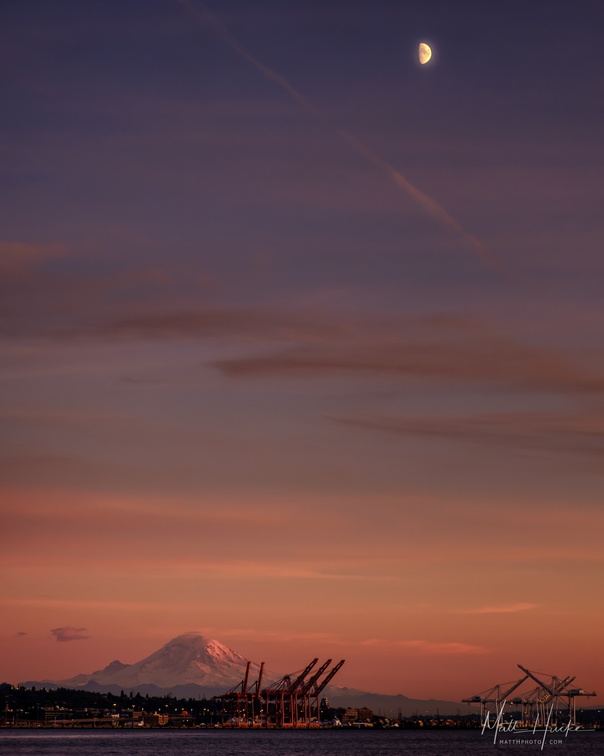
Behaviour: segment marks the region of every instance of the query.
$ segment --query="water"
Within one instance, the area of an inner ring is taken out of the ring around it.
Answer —
[[[569,733],[565,738],[549,734],[541,751],[541,735],[525,735],[525,739],[539,742],[509,745],[504,742],[494,745],[492,735],[482,735],[480,731],[437,731],[391,730],[372,731],[346,730],[296,731],[168,730],[118,731],[77,730],[0,730],[0,756],[499,756],[503,753],[528,755],[542,753],[558,756],[604,756],[604,732]]]

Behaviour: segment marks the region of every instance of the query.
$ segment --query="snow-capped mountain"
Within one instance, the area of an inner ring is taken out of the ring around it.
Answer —
[[[239,684],[245,676],[247,661],[244,657],[216,640],[206,638],[196,633],[186,633],[171,640],[157,651],[140,661],[132,664],[124,664],[118,661],[114,661],[104,668],[87,675],[81,674],[66,680],[59,681],[60,685],[66,687],[90,687],[91,682],[101,686],[118,686],[124,689],[136,689],[148,685],[168,690],[177,686],[196,685],[205,688],[218,688],[225,691]],[[258,677],[259,665],[252,663],[250,671],[250,684]]]

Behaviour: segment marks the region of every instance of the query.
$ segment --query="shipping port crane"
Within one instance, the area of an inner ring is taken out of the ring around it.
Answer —
[[[245,676],[241,683],[220,696],[215,696],[222,702],[222,726],[237,727],[253,727],[308,728],[320,726],[320,711],[319,696],[342,666],[345,660],[341,660],[323,677],[333,660],[328,659],[311,675],[319,660],[315,658],[300,672],[284,676],[269,686],[262,688],[262,679],[264,668],[264,661],[261,665],[258,680],[250,686],[249,679],[251,661],[247,665]]]
[[[581,688],[570,688],[571,684],[576,680],[575,676],[560,677],[533,672],[519,664],[518,668],[525,674],[522,678],[512,683],[501,683],[482,693],[462,700],[466,703],[480,703],[480,719],[484,722],[487,717],[495,721],[506,705],[520,707],[521,713],[520,725],[533,726],[537,721],[542,725],[549,720],[551,724],[555,724],[560,716],[568,716],[568,721],[572,724],[576,724],[576,698],[580,696],[596,696],[595,692],[588,693]],[[536,683],[536,687],[518,694],[512,700],[508,697],[529,681]]]

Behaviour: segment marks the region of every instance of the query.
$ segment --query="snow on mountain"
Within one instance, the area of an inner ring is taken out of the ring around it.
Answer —
[[[76,677],[60,681],[60,685],[66,687],[82,687],[92,681],[103,686],[115,685],[130,689],[149,684],[163,689],[192,684],[201,686],[222,688],[226,691],[241,682],[245,675],[247,660],[241,655],[216,640],[206,638],[196,633],[186,633],[171,640],[157,651],[140,661],[133,664],[123,664],[118,661],[114,661],[102,670],[98,670],[89,675],[77,675]],[[259,665],[252,663],[250,671],[250,683],[258,677]]]

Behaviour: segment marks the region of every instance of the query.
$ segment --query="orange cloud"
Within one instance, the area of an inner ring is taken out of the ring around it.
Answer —
[[[361,645],[373,647],[406,648],[414,651],[419,654],[432,656],[449,655],[476,655],[490,653],[490,650],[484,647],[476,645],[457,642],[438,642],[423,640],[406,640],[388,641],[380,639],[368,639],[361,642]]]
[[[467,610],[467,613],[472,614],[485,614],[508,613],[513,613],[527,611],[538,608],[542,605],[536,603],[520,602],[516,603],[503,605],[487,606],[479,608]]]

